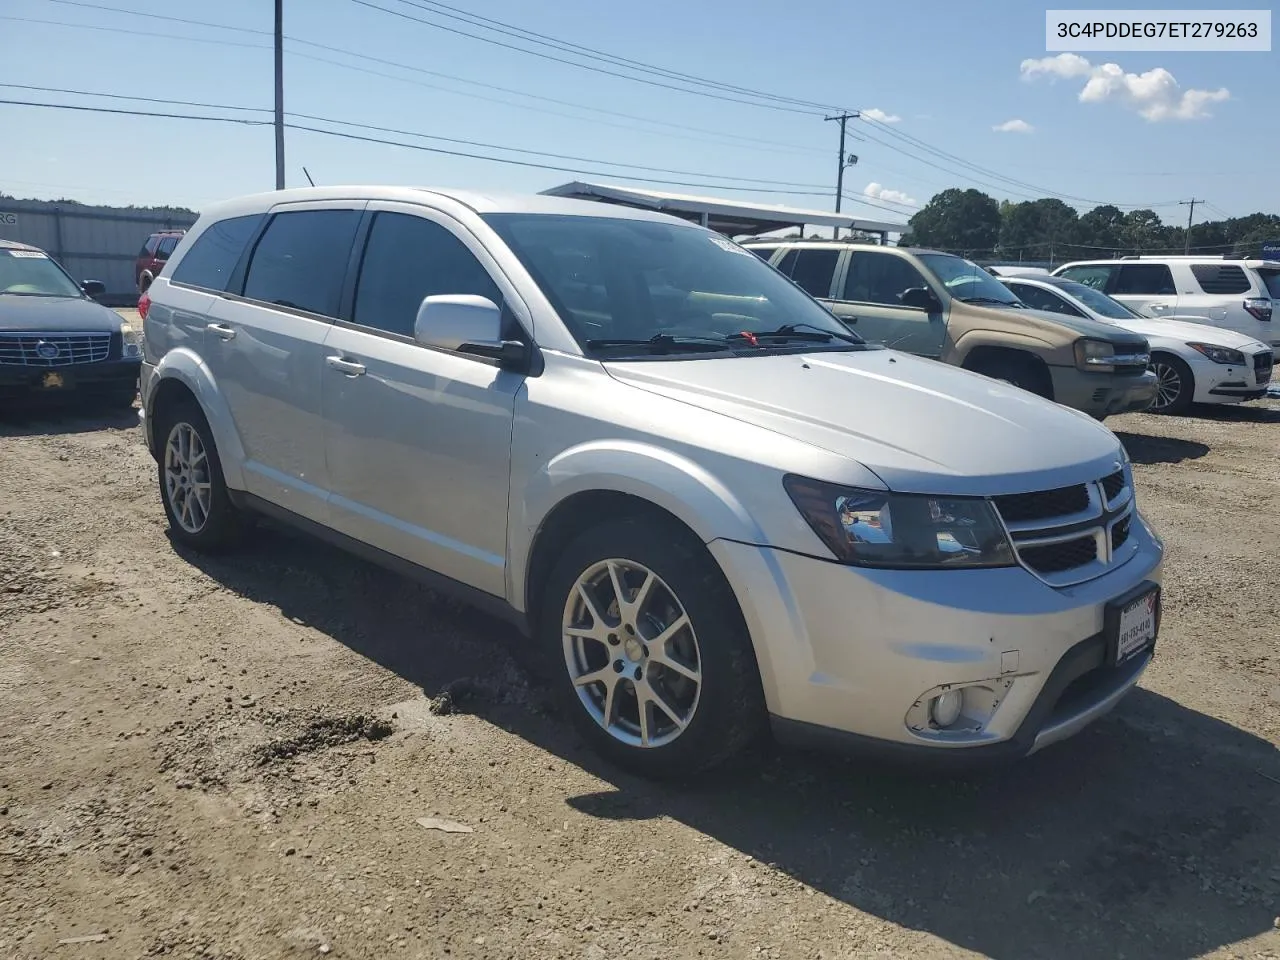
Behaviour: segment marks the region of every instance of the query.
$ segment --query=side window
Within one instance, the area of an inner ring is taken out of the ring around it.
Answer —
[[[218,291],[225,291],[230,277],[246,246],[263,219],[263,215],[251,215],[219,221],[203,231],[179,262],[171,278],[173,282]]]
[[[791,277],[797,258],[799,252],[795,247],[787,251],[777,265],[777,269],[785,275]]]
[[[1111,278],[1116,268],[1110,265],[1083,265],[1065,268],[1058,275],[1085,285],[1102,292],[1106,292]]]
[[[180,238],[173,236],[163,238],[160,242],[155,255],[158,260],[166,262],[176,247]]]
[[[768,263],[779,248],[775,247],[751,247],[746,249],[748,249],[762,260]]]
[[[381,212],[376,215],[366,244],[356,290],[353,323],[405,336],[412,336],[419,307],[425,297],[435,295],[474,295],[486,297],[500,305],[503,298],[497,286],[480,262],[460,240],[444,227],[432,221],[408,214]]]
[[[856,251],[852,255],[846,276],[843,299],[850,301],[901,307],[901,295],[906,289],[923,287],[927,289],[928,285],[921,273],[909,262],[895,255],[875,252]]]
[[[144,243],[139,253],[138,257],[148,257],[153,256],[158,244],[158,239],[155,235],[151,235]]]
[[[1193,274],[1202,291],[1206,294],[1237,294],[1246,293],[1251,290],[1250,280],[1241,267],[1237,265],[1194,264],[1191,268]]]
[[[1052,292],[1039,287],[1022,284],[1010,284],[1010,289],[1025,303],[1034,309],[1047,311],[1072,316],[1082,316],[1081,312],[1073,306]]]
[[[271,220],[256,247],[247,271],[243,295],[247,298],[327,316],[338,314],[341,289],[361,213],[353,210],[307,210],[277,214]]]
[[[830,298],[833,279],[840,254],[838,247],[833,249],[803,249],[796,251],[797,255],[791,271],[791,276],[795,283],[812,296],[820,298]]]
[[[1166,264],[1125,264],[1120,266],[1119,273],[1112,293],[1116,295],[1175,295],[1176,290],[1170,269]]]

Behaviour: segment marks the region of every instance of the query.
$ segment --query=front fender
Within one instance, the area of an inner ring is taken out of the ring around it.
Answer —
[[[982,347],[990,347],[1008,350],[1023,350],[1036,356],[1047,362],[1052,362],[1051,357],[1055,346],[1047,341],[1023,332],[1013,332],[982,330],[975,330],[966,333],[954,343],[951,356],[947,357],[946,361],[955,365],[963,366],[968,356],[976,349]]]
[[[596,440],[569,448],[545,463],[525,484],[511,529],[509,583],[516,608],[527,610],[525,588],[532,545],[553,509],[575,494],[594,491],[610,491],[642,498],[678,518],[705,543],[722,538],[754,544],[766,543],[765,534],[747,509],[712,472],[671,450],[642,442],[622,440]]]
[[[167,352],[157,365],[150,393],[153,398],[165,380],[172,379],[182,383],[195,397],[210,426],[227,486],[236,489],[245,489],[242,467],[245,459],[244,449],[225,400],[218,389],[211,370],[201,357],[190,349],[176,348]],[[149,429],[154,429],[154,413],[148,412]],[[156,437],[157,444],[164,441]]]

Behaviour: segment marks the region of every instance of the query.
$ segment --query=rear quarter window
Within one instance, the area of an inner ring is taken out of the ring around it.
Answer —
[[[1258,272],[1265,289],[1273,300],[1280,300],[1280,271],[1274,270],[1259,270]]]
[[[215,291],[225,291],[232,274],[247,245],[264,218],[263,213],[223,220],[215,223],[201,233],[177,265],[171,278],[173,282]]]
[[[1206,294],[1236,294],[1247,293],[1252,289],[1249,278],[1241,267],[1237,265],[1195,264],[1190,268],[1201,290]]]

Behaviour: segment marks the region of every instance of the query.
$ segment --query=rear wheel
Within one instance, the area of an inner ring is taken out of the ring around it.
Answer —
[[[1194,376],[1189,366],[1181,359],[1170,354],[1156,354],[1151,357],[1150,368],[1156,375],[1158,380],[1156,396],[1150,408],[1150,412],[1172,414],[1184,414],[1191,408],[1194,395]]]
[[[739,756],[764,728],[763,694],[749,635],[736,601],[719,568],[700,542],[673,524],[629,517],[591,528],[571,542],[549,576],[538,628],[547,657],[558,666],[555,681],[581,734],[607,759],[645,775],[665,778],[696,774]]]
[[[207,420],[194,402],[184,401],[168,405],[162,409],[155,425],[156,434],[161,443],[158,472],[161,497],[173,537],[180,542],[195,549],[211,552],[234,545],[242,536],[247,525],[246,518],[231,502],[228,496],[219,458]]]

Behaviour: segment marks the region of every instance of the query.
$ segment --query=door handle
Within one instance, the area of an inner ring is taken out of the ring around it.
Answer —
[[[209,332],[216,334],[224,341],[229,341],[235,338],[236,334],[236,330],[229,326],[217,323],[209,323],[206,328]]]
[[[331,368],[351,377],[359,376],[365,374],[367,368],[362,364],[354,361],[348,360],[340,356],[327,356],[325,362]]]

